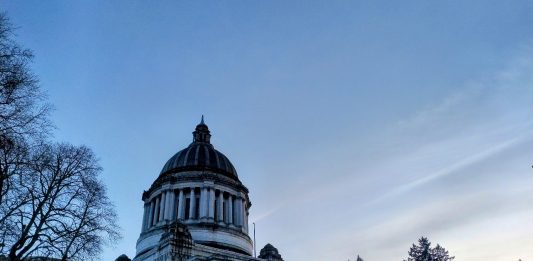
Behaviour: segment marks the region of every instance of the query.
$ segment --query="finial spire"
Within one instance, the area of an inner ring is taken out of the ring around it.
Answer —
[[[210,132],[207,125],[205,124],[204,119],[204,115],[202,115],[201,120],[201,121],[196,127],[194,132],[193,133],[193,142],[201,142],[210,143],[210,136],[211,138]]]

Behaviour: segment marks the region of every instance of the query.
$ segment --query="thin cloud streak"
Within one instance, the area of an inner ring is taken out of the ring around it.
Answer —
[[[442,169],[416,180],[398,187],[380,197],[368,202],[368,205],[374,205],[380,203],[385,200],[407,193],[416,188],[442,177],[453,174],[462,169],[480,162],[513,146],[525,141],[529,138],[531,138],[530,135],[524,135],[504,141],[489,148],[457,162]]]
[[[531,48],[525,48],[519,59],[487,84],[472,84],[464,91],[444,99],[442,103],[415,115],[412,119],[404,120],[388,133],[394,134],[386,140],[391,148],[396,147],[395,139],[400,139],[401,144],[415,144],[408,149],[411,153],[395,150],[387,156],[374,164],[375,168],[358,169],[353,172],[376,176],[376,182],[393,178],[394,174],[399,173],[391,185],[376,188],[386,193],[360,206],[343,205],[344,209],[337,209],[341,215],[352,215],[365,212],[365,217],[377,219],[367,227],[356,224],[333,231],[325,238],[344,245],[330,248],[332,257],[337,252],[355,245],[369,253],[367,256],[379,260],[388,260],[409,247],[409,241],[427,233],[446,240],[439,241],[457,252],[457,260],[485,260],[482,256],[503,260],[513,252],[525,259],[523,242],[500,253],[486,249],[494,249],[495,245],[486,241],[487,237],[502,233],[511,240],[517,240],[521,231],[512,229],[497,231],[505,226],[505,220],[520,216],[533,217],[527,210],[532,201],[530,189],[521,189],[518,194],[507,189],[530,185],[531,179],[517,181],[518,173],[525,171],[509,163],[513,151],[523,151],[522,156],[529,154],[526,150],[532,139],[533,93],[526,87],[533,85],[530,75],[533,67],[524,57],[531,57]],[[422,196],[428,201],[420,204],[432,204],[419,208],[405,205],[404,196],[421,197],[415,191],[422,187],[438,187],[439,180],[447,178],[447,184],[480,178],[493,180],[480,180],[472,187],[461,186],[448,194],[431,194]],[[334,182],[320,186],[320,194],[338,199],[347,198],[353,199],[360,192],[352,190],[349,184],[357,184],[363,177],[354,174],[345,176]],[[485,241],[488,245],[483,247],[470,244],[458,244],[462,240],[454,237],[468,230],[478,243]],[[492,166],[505,169],[508,173],[480,172],[480,165],[488,169]],[[432,131],[450,127],[459,127],[460,131],[449,131],[433,135]],[[397,184],[406,177],[416,177],[412,182]],[[315,199],[321,198],[313,193],[301,193]],[[498,182],[502,188],[496,188],[489,182]],[[414,173],[405,173],[420,164]],[[389,250],[380,252],[386,242]],[[392,205],[396,206],[395,210],[386,210]],[[382,232],[379,237],[376,229]],[[434,166],[440,166],[435,172]],[[386,166],[379,162],[387,162]],[[524,221],[514,221],[520,224]]]

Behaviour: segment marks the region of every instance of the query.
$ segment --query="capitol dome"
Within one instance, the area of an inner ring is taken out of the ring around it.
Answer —
[[[160,175],[164,175],[171,172],[194,171],[211,171],[228,176],[228,177],[237,178],[237,173],[233,165],[225,155],[214,148],[214,147],[210,142],[210,132],[202,117],[201,123],[197,125],[195,130],[193,133],[193,142],[186,148],[178,152],[168,160],[161,171]]]
[[[163,240],[171,228],[176,222],[187,227],[193,241],[193,252],[197,254],[208,255],[208,253],[223,253],[227,256],[233,256],[233,260],[251,260],[253,248],[251,239],[248,234],[248,217],[251,204],[248,194],[248,190],[240,181],[234,166],[226,156],[214,148],[210,141],[211,133],[203,118],[193,131],[193,142],[187,147],[179,151],[168,160],[157,177],[148,190],[143,192],[144,212],[141,233],[137,242],[135,261],[153,260],[162,255],[162,250],[167,241]]]

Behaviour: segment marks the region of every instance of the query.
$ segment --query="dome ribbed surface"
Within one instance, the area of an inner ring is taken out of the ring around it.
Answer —
[[[227,157],[219,151],[215,150],[213,146],[210,142],[211,135],[208,127],[205,123],[202,115],[201,123],[197,125],[193,133],[193,142],[186,148],[180,151],[170,158],[164,166],[160,174],[173,173],[184,171],[211,171],[225,175],[234,178],[238,179],[237,173],[234,167]]]
[[[190,170],[211,171],[227,175],[233,177],[238,177],[235,168],[225,155],[213,148],[211,144],[203,142],[194,142],[186,148],[180,151],[170,158],[164,166],[161,172],[161,174],[169,172],[177,172]]]

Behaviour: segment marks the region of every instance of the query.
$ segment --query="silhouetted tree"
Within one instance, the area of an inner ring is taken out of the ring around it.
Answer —
[[[45,96],[38,87],[36,78],[31,72],[28,67],[32,57],[31,51],[20,47],[14,40],[12,26],[4,13],[0,13],[0,253],[5,253],[5,248],[9,246],[9,238],[7,234],[17,229],[16,221],[14,215],[22,211],[30,201],[29,197],[22,192],[21,182],[31,177],[31,171],[29,171],[30,155],[32,150],[39,146],[48,135],[51,123],[47,117],[51,107],[46,103]]]
[[[90,260],[101,252],[104,243],[114,241],[120,237],[113,206],[107,196],[105,187],[98,177],[101,172],[101,168],[91,150],[84,146],[75,146],[65,143],[59,144],[48,141],[51,124],[48,118],[50,107],[46,102],[45,95],[40,91],[35,77],[27,67],[32,57],[31,51],[21,48],[13,39],[12,27],[5,14],[0,14],[0,255],[4,254],[12,261],[26,260],[30,256],[54,257],[64,260]]]
[[[438,261],[450,261],[454,259],[454,257],[450,257],[448,251],[442,247],[438,244],[437,245],[431,252],[433,260]]]
[[[27,49],[22,48],[14,41],[12,27],[5,14],[0,13],[0,205],[5,204],[5,199],[13,185],[11,177],[18,174],[18,166],[23,160],[31,143],[48,135],[50,124],[48,117],[50,107],[45,101],[45,96],[38,87],[36,78],[28,68],[32,58],[32,53]]]
[[[363,260],[358,254],[356,261],[363,261]]]
[[[14,229],[7,233],[7,242],[10,247],[8,252],[11,260],[19,260],[34,255],[59,257],[63,260],[72,259],[81,260],[88,257],[93,257],[100,253],[104,242],[119,238],[115,212],[106,195],[104,186],[97,178],[101,170],[91,150],[83,146],[78,147],[67,144],[44,145],[33,155],[31,167],[34,177],[23,181],[20,185],[23,196],[29,198],[29,203],[14,214]]]
[[[118,257],[115,261],[131,261],[131,259],[127,256],[124,254],[122,254],[122,255]]]
[[[454,259],[454,257],[450,257],[448,251],[439,245],[438,244],[435,248],[431,248],[431,242],[425,237],[421,237],[418,241],[418,245],[413,244],[408,252],[409,256],[407,261],[450,261]]]

